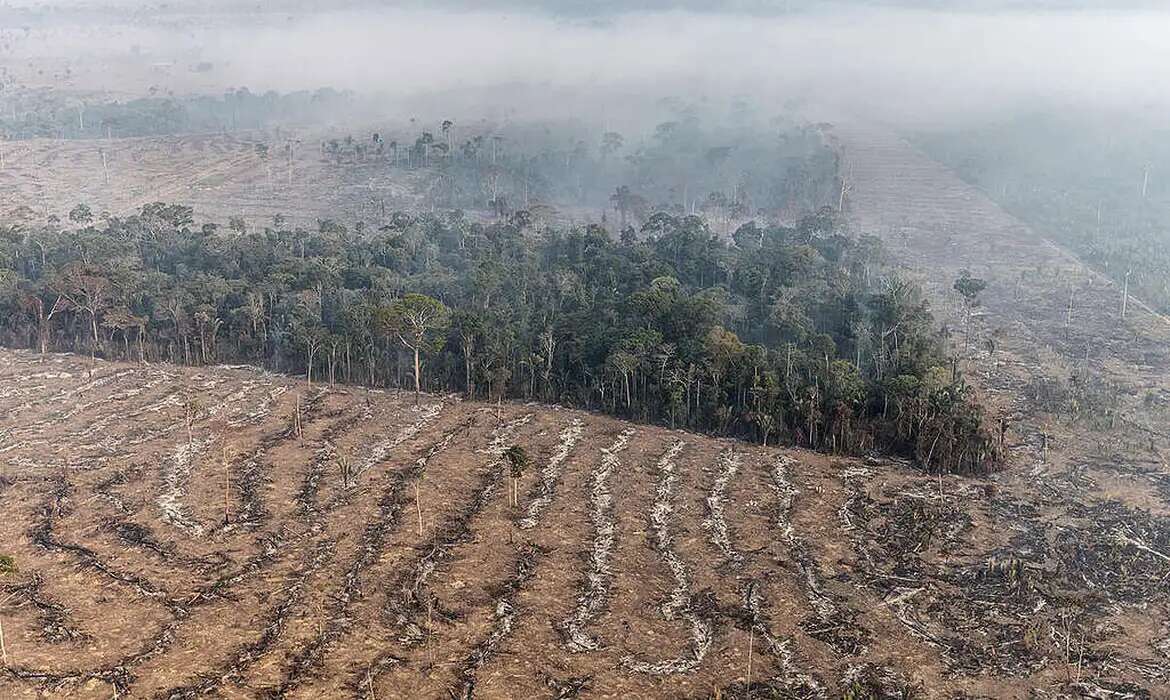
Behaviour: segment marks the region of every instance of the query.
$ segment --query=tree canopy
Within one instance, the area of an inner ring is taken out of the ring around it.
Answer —
[[[288,227],[280,220],[260,231],[195,224],[187,207],[155,203],[132,216],[104,218],[97,222],[0,227],[0,307],[3,340],[11,345],[92,352],[106,357],[191,363],[248,362],[276,370],[369,385],[463,391],[470,397],[540,400],[570,404],[629,418],[771,442],[783,441],[839,453],[857,454],[880,448],[914,456],[932,469],[983,470],[995,455],[967,389],[949,370],[944,345],[920,289],[883,267],[879,241],[842,234],[827,210],[789,227],[748,223],[725,239],[698,216],[655,213],[632,235],[616,240],[601,226],[557,228],[518,215],[484,225],[460,214],[395,214],[378,230],[322,221],[314,231]]]

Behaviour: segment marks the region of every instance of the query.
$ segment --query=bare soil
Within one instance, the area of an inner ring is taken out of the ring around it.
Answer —
[[[0,170],[0,212],[7,217],[24,214],[37,224],[53,214],[62,219],[79,203],[89,204],[95,214],[127,215],[152,202],[178,203],[194,207],[196,220],[226,223],[230,217],[240,216],[251,228],[271,225],[275,214],[284,216],[289,225],[315,226],[318,219],[332,219],[349,225],[358,220],[374,226],[394,211],[418,205],[419,194],[430,181],[426,171],[408,171],[375,161],[334,163],[322,154],[320,141],[338,134],[283,130],[279,132],[242,132],[153,137],[73,140],[35,139],[0,143],[4,163]],[[261,144],[269,148],[265,156],[256,148]]]

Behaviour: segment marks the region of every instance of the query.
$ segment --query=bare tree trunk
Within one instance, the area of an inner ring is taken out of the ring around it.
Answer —
[[[416,407],[419,403],[421,390],[420,369],[420,351],[418,347],[413,348],[414,354],[414,374],[415,396],[415,401]]]
[[[228,450],[225,444],[223,451],[224,485],[224,525],[230,524],[230,478]]]
[[[472,383],[472,371],[471,369],[472,365],[470,355],[465,352],[465,383],[468,400],[474,397],[474,387]]]
[[[303,439],[303,433],[301,419],[301,395],[298,390],[296,397],[294,419],[294,431],[298,439]]]
[[[1130,277],[1132,273],[1132,270],[1127,270],[1124,279],[1124,283],[1121,308],[1121,318],[1125,320],[1127,314],[1129,294],[1128,290]]]
[[[752,663],[753,659],[754,626],[749,626],[749,639],[747,659],[747,663],[746,684],[749,694],[751,693]]]
[[[91,357],[96,355],[96,351],[100,348],[100,340],[96,320],[96,313],[91,311],[91,325],[93,345],[91,348]]]

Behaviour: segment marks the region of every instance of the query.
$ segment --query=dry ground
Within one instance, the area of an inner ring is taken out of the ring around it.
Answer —
[[[554,407],[509,405],[498,418],[494,408],[428,395],[417,408],[409,395],[305,386],[248,369],[145,367],[100,363],[91,372],[82,358],[9,352],[0,356],[0,405],[4,409],[1,538],[20,571],[3,577],[2,611],[8,660],[0,683],[5,695],[73,694],[79,697],[221,695],[420,697],[469,696],[702,696],[746,680],[749,640],[752,647],[752,680],[798,695],[837,694],[850,670],[869,662],[901,669],[909,681],[956,688],[936,651],[912,638],[857,574],[871,539],[869,482],[949,512],[977,485],[948,478],[939,486],[895,465],[862,465],[640,426]],[[519,507],[509,506],[502,450],[513,443],[526,447],[534,463],[519,481]],[[300,436],[292,420],[299,402],[302,415]],[[190,438],[184,421],[190,404],[194,413]],[[915,556],[932,556],[940,540]]]
[[[856,229],[884,237],[896,261],[926,286],[957,347],[967,347],[966,373],[998,415],[1008,418],[1009,467],[987,483],[988,497],[971,504],[987,513],[989,527],[976,526],[957,537],[956,547],[994,568],[1010,567],[1023,609],[1010,618],[1012,624],[1039,625],[1040,637],[1056,647],[1057,656],[1039,654],[1030,665],[1049,675],[1060,675],[1071,664],[1079,692],[1092,697],[1125,697],[1148,689],[1157,697],[1170,697],[1170,567],[1170,365],[1170,321],[1131,298],[1126,318],[1121,317],[1121,289],[1004,212],[983,194],[888,131],[848,124],[835,130],[850,180],[849,209]],[[906,602],[907,629],[942,649],[961,649],[938,637],[947,619],[929,621],[952,594],[945,581],[932,581]],[[964,268],[989,281],[967,342],[963,311],[951,286]],[[994,618],[1004,649],[1020,649],[1019,635],[1010,633]]]
[[[1010,489],[977,480],[924,477],[897,463],[862,463],[697,436],[543,405],[488,406],[428,394],[417,407],[410,394],[312,386],[245,368],[138,366],[11,351],[0,354],[0,506],[0,540],[19,570],[0,579],[0,609],[7,659],[0,676],[3,697],[258,697],[711,697],[746,697],[749,663],[755,697],[838,697],[856,683],[886,695],[919,686],[927,697],[1050,697],[1070,692],[1073,683],[1129,682],[1137,695],[1162,687],[1167,631],[1160,626],[1170,565],[1158,552],[1169,549],[1167,521],[1115,499],[1079,516],[1104,519],[1133,540],[1126,544],[1107,529],[1083,534],[1049,530],[1045,513]],[[518,480],[519,506],[510,505],[503,449],[523,445],[534,463]],[[1141,580],[1117,581],[1116,566],[1130,567]]]
[[[318,133],[240,133],[81,140],[35,139],[0,143],[4,163],[0,169],[0,214],[10,218],[20,207],[29,207],[35,224],[54,214],[64,220],[70,209],[83,202],[97,214],[105,210],[114,215],[129,215],[150,202],[180,203],[194,207],[196,220],[226,223],[231,216],[242,216],[250,226],[271,225],[274,214],[283,214],[294,225],[314,225],[318,218],[331,218],[349,225],[359,220],[375,226],[388,212],[417,205],[419,191],[427,186],[425,173],[391,169],[382,163],[332,164],[322,155]],[[262,157],[256,146],[268,145],[269,154]],[[293,143],[291,160],[284,148]]]

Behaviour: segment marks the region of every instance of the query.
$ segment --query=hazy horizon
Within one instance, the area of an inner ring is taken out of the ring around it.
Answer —
[[[304,11],[291,2],[259,14],[236,2],[200,9],[201,22],[188,21],[180,5],[161,10],[147,5],[125,16],[114,13],[106,26],[66,9],[42,10],[44,24],[8,33],[9,52],[17,59],[52,58],[81,64],[86,55],[114,56],[145,66],[174,62],[177,92],[207,92],[245,86],[254,91],[290,91],[328,87],[401,101],[437,96],[536,117],[629,111],[634,103],[672,97],[694,102],[744,100],[766,112],[799,103],[811,119],[855,115],[917,128],[1001,119],[1032,111],[1118,111],[1157,118],[1170,110],[1170,95],[1160,88],[1170,77],[1170,12],[1146,10],[949,11],[825,4],[822,10],[760,16],[749,10],[784,3],[738,3],[739,11],[661,10],[645,9],[571,17],[565,11],[576,3],[497,2],[488,10],[456,9],[460,2],[444,3],[448,9],[366,8],[360,3],[343,3],[342,9]],[[101,89],[124,95],[146,94],[146,80],[77,76],[76,89]],[[182,71],[195,60],[214,64],[214,72],[185,87]],[[76,3],[89,9],[125,3]],[[1102,3],[1077,3],[1077,7],[1099,7]]]

